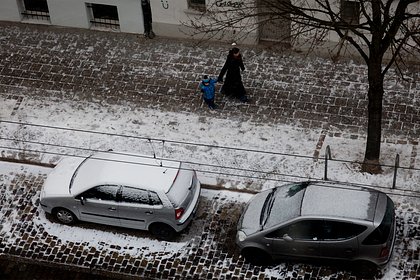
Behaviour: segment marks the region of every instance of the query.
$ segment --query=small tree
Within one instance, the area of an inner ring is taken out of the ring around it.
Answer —
[[[403,62],[410,54],[414,56],[420,52],[420,0],[360,0],[354,1],[334,0],[249,0],[225,1],[216,0],[203,15],[193,18],[184,24],[190,27],[194,35],[201,34],[207,37],[226,37],[228,31],[246,36],[256,31],[259,27],[267,25],[284,28],[288,31],[281,40],[295,44],[303,37],[310,41],[312,46],[316,46],[324,42],[327,35],[337,34],[341,44],[346,42],[356,50],[366,63],[368,70],[368,118],[367,141],[362,171],[373,173],[382,172],[379,164],[380,150],[383,95],[384,97],[384,77],[391,66],[395,65],[401,75]]]

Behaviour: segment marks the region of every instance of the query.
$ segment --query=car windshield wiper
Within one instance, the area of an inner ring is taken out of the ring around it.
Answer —
[[[264,225],[266,223],[270,213],[275,199],[274,200],[274,195],[277,189],[278,188],[273,188],[266,198],[261,212],[260,219],[260,230],[262,230]]]

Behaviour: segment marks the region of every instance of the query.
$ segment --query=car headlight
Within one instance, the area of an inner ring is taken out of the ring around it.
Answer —
[[[237,237],[238,241],[242,242],[243,241],[246,239],[246,234],[242,231],[238,231],[237,233]]]

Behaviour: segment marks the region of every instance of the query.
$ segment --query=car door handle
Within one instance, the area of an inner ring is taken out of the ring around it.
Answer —
[[[108,210],[111,211],[116,211],[116,208],[114,207],[109,207]]]
[[[149,210],[151,211],[147,211],[144,213],[151,215],[149,214],[153,214],[153,211]]]

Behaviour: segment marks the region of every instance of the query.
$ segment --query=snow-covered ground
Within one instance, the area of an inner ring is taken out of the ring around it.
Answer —
[[[34,220],[34,226],[38,231],[40,228],[52,236],[57,236],[63,242],[72,242],[85,244],[94,247],[98,250],[106,250],[130,255],[134,257],[143,256],[150,256],[151,253],[159,253],[162,255],[170,256],[185,249],[188,240],[182,240],[175,242],[169,242],[159,241],[154,238],[141,237],[109,231],[104,231],[79,227],[75,230],[69,230],[74,228],[50,221],[45,215],[38,203],[35,201],[39,199],[39,190],[33,197],[32,205],[37,205],[39,214]],[[22,165],[0,161],[0,176],[1,182],[0,186],[3,192],[2,196],[6,198],[15,196],[6,186],[10,185],[17,174],[21,174],[37,176],[42,176],[49,173],[52,168],[41,167],[30,165]],[[253,194],[225,191],[219,191],[203,189],[201,195],[202,198],[212,199],[216,195],[223,196],[226,203],[232,202],[245,203]],[[9,238],[9,242],[13,243],[14,237],[11,231],[13,224],[19,221],[17,211],[13,219],[3,221],[1,227],[0,236],[4,235]]]
[[[113,149],[117,151],[139,153],[182,160],[194,163],[202,183],[229,188],[262,190],[287,181],[298,181],[324,178],[324,155],[327,144],[331,149],[332,158],[339,161],[328,161],[328,178],[334,180],[390,188],[393,180],[393,168],[385,166],[383,175],[372,175],[360,173],[358,164],[351,162],[363,160],[365,139],[349,139],[327,135],[321,147],[317,146],[323,132],[286,126],[253,123],[223,118],[223,113],[216,113],[210,117],[194,115],[187,113],[171,113],[132,107],[50,99],[38,100],[24,98],[18,109],[11,112],[15,105],[13,99],[6,99],[0,96],[0,149],[3,157],[25,158],[46,163],[55,163],[65,155],[89,155],[92,151]],[[68,231],[65,226],[52,223],[41,214],[34,221],[35,226],[42,226],[49,234],[67,241],[88,243],[103,248],[133,255],[145,253],[141,244],[147,243],[149,252],[159,252],[168,256],[185,249],[187,242],[159,242],[151,239],[141,240],[123,234],[86,229]],[[409,166],[420,161],[420,157],[415,151],[416,147],[408,144],[401,145],[383,143],[381,163],[390,165],[394,164],[396,154],[400,154],[400,166]],[[1,163],[1,185],[7,186],[14,175],[21,172],[31,174],[48,174],[50,169]],[[419,190],[420,173],[406,171],[397,175],[397,187],[406,190]],[[419,213],[419,198],[391,194],[400,214],[406,209]],[[223,191],[204,191],[203,195],[209,199],[216,194],[226,197],[225,202],[245,203],[252,195]],[[383,279],[394,279],[398,273],[397,263],[401,252],[404,248],[395,248],[393,259]],[[7,221],[3,224],[0,234],[7,236],[10,228]],[[415,239],[409,246],[415,248],[420,247]],[[313,157],[316,151],[320,152],[319,158]],[[276,275],[276,268],[268,274]],[[13,195],[5,192],[4,196]],[[19,123],[36,124],[25,125]]]
[[[194,223],[189,234],[174,242],[158,241],[148,235],[133,235],[132,232],[127,234],[122,230],[112,231],[99,228],[71,227],[59,224],[48,219],[37,202],[39,198],[39,190],[31,194],[32,205],[36,205],[37,209],[32,222],[32,236],[48,236],[57,239],[59,244],[80,244],[88,248],[92,248],[96,251],[102,251],[109,255],[126,256],[153,261],[157,259],[170,259],[175,256],[179,257],[190,255],[190,250],[194,250],[194,236],[200,236],[203,225]],[[408,277],[403,272],[413,270],[413,260],[406,262],[405,258],[411,254],[410,252],[417,252],[420,245],[418,238],[409,238],[413,233],[412,221],[419,217],[418,198],[395,195],[390,196],[396,203],[399,228],[399,232],[391,260],[387,266],[382,272],[380,279],[390,280],[399,279],[417,279],[414,277]],[[0,162],[0,185],[2,200],[8,202],[13,201],[14,190],[8,188],[19,174],[35,178],[44,177],[50,172],[50,168],[40,167],[29,165],[21,165],[12,163]],[[22,239],[23,234],[17,226],[21,221],[22,217],[18,209],[23,206],[16,201],[15,208],[6,220],[4,216],[4,211],[0,211],[2,223],[0,229],[0,234],[3,244],[16,244]],[[202,199],[212,200],[217,196],[219,203],[230,203],[241,204],[245,203],[251,198],[252,194],[219,190],[210,190],[202,189]],[[261,272],[267,277],[274,277],[278,279],[290,278],[295,279],[297,272],[307,269],[305,265],[301,266],[296,264],[291,271],[287,264],[280,264],[274,267],[266,268]],[[323,277],[316,279],[336,279],[337,275],[349,275],[339,270],[335,272],[328,273]],[[233,260],[230,258],[218,264],[218,269],[229,268]]]
[[[360,165],[353,163],[363,161],[365,138],[352,139],[340,137],[333,137],[334,131],[329,132],[319,147],[324,131],[268,124],[259,124],[223,118],[223,114],[217,113],[210,117],[195,115],[188,113],[173,113],[127,106],[107,105],[67,100],[41,100],[25,99],[11,117],[11,108],[15,107],[11,99],[6,100],[0,96],[1,115],[0,132],[2,136],[0,140],[0,147],[12,147],[20,150],[3,149],[2,156],[32,159],[43,162],[55,163],[64,155],[89,155],[94,150],[109,150],[146,154],[192,162],[200,173],[201,181],[208,184],[239,188],[248,188],[256,190],[266,189],[285,181],[298,181],[310,179],[323,179],[325,170],[325,150],[328,145],[331,150],[332,160],[328,161],[328,179],[353,183],[391,188],[393,182],[395,159],[399,153],[399,167],[416,167],[420,161],[420,154],[416,153],[417,145],[382,143],[381,163],[390,167],[383,167],[383,174],[371,175],[359,172]],[[397,188],[408,190],[420,190],[420,171],[411,171],[399,168],[397,176]],[[18,124],[25,123],[49,126],[45,127]],[[320,157],[313,157],[318,152]]]

